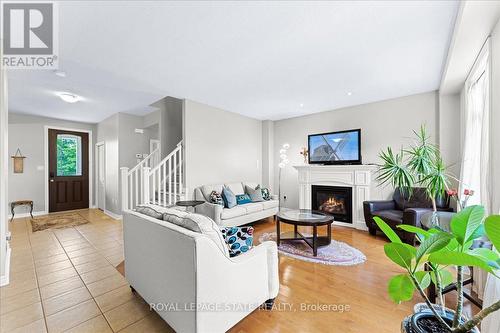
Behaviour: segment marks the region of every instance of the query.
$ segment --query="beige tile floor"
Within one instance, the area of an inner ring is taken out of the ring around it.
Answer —
[[[95,209],[76,211],[90,222],[84,225],[62,229],[50,229],[33,233],[28,218],[15,219],[10,225],[12,236],[11,246],[12,250],[10,285],[0,288],[0,332],[103,332],[172,332],[156,313],[151,312],[143,300],[131,292],[127,282],[115,268],[123,259],[122,223],[107,216],[100,211]]]

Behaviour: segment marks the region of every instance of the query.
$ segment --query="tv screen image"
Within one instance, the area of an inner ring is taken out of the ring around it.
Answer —
[[[312,135],[309,136],[309,162],[312,163],[336,164],[349,163],[361,163],[360,148],[360,130],[352,130],[350,131],[346,131]]]

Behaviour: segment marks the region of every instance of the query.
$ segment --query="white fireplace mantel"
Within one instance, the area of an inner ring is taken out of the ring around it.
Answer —
[[[377,169],[376,165],[302,165],[293,167],[298,170],[299,194],[299,205],[300,209],[311,209],[311,185],[338,186],[351,187],[353,199],[352,204],[352,217],[353,221],[352,225],[341,222],[333,222],[337,224],[352,227],[363,230],[367,230],[364,220],[363,209],[363,201],[370,200],[370,193],[373,187],[374,174]]]

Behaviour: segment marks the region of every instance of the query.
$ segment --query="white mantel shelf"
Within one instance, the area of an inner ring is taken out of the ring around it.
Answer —
[[[377,166],[373,165],[299,165],[293,167],[298,171],[299,193],[299,209],[311,209],[311,186],[315,185],[351,187],[353,190],[352,214],[353,224],[348,224],[341,222],[334,222],[335,224],[352,227],[363,230],[367,230],[363,213],[363,201],[370,200],[370,194],[373,184],[372,182]]]

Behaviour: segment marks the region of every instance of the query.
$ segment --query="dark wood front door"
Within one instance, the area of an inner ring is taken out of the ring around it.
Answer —
[[[89,208],[89,177],[88,172],[89,160],[88,133],[49,129],[48,137],[49,139],[49,212],[55,212],[68,210]]]

